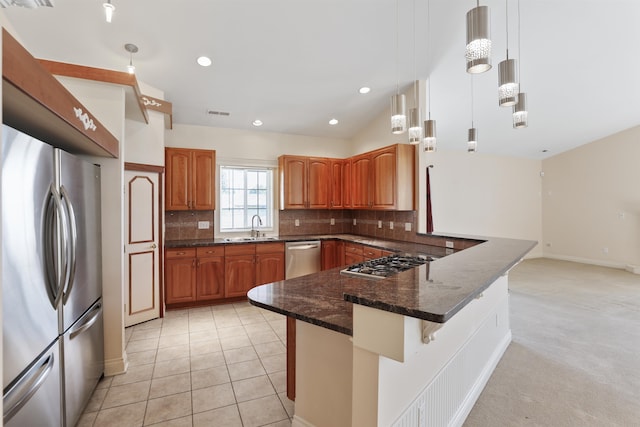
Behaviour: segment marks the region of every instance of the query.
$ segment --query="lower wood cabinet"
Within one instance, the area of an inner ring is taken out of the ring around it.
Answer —
[[[284,259],[284,242],[275,242],[271,243],[246,244],[238,245],[227,245],[225,259],[225,298],[245,296],[250,289],[258,285],[283,280],[285,276]]]
[[[321,269],[326,270],[334,268],[340,266],[339,262],[337,250],[337,241],[333,240],[326,240],[321,242]]]
[[[165,253],[165,272],[166,304],[193,302],[196,301],[196,248],[189,248],[187,249],[167,249]]]
[[[165,272],[166,304],[174,304],[219,299],[224,297],[224,246],[214,246],[212,247],[167,249],[165,253]]]

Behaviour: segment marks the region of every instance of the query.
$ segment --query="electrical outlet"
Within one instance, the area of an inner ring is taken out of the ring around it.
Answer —
[[[298,227],[299,225],[300,227],[300,223],[299,219],[295,219],[294,222],[294,226]]]
[[[454,244],[453,241],[446,241],[445,243],[445,247],[448,248],[454,248]]]
[[[353,220],[353,224],[354,226],[357,225],[357,222],[355,218]]]
[[[392,230],[394,229],[394,225],[393,221],[390,221],[389,224],[389,229]]]
[[[625,218],[625,212],[620,212],[618,213],[618,217],[620,220],[624,220]]]
[[[335,225],[335,220],[336,219],[332,218],[330,220],[330,225]]]
[[[407,222],[405,224],[405,231],[410,232],[412,228],[412,224],[413,223]]]
[[[604,254],[608,254],[609,252],[609,251],[608,247],[604,247],[602,250]]]
[[[382,228],[382,221],[380,220],[378,220],[378,227],[379,229]]]
[[[209,229],[210,227],[210,222],[208,221],[198,221],[198,229]]]

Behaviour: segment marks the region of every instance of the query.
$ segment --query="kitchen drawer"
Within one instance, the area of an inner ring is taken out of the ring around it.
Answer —
[[[165,252],[165,257],[170,259],[187,258],[196,258],[196,248],[168,248]]]
[[[197,248],[197,257],[200,258],[204,257],[223,256],[225,255],[225,248],[222,244],[218,246],[202,247]]]
[[[382,250],[380,249],[369,247],[364,247],[363,252],[364,257],[370,259],[374,259],[382,257]]]
[[[277,253],[281,252],[284,253],[284,242],[272,242],[268,243],[260,243],[256,244],[256,253],[260,254],[263,253]]]
[[[346,242],[348,243],[345,243],[345,253],[351,253],[361,255],[363,255],[363,251],[364,247],[360,244],[350,243]]]
[[[225,250],[225,256],[234,255],[254,255],[256,252],[256,244],[236,244],[232,244],[226,245]]]

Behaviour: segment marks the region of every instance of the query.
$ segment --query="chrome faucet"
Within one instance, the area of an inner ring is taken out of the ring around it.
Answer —
[[[251,221],[251,237],[256,238],[254,237],[259,237],[259,232],[254,225],[254,220],[257,216],[258,221],[258,225],[260,226],[262,225],[262,221],[259,215],[256,214],[252,216]]]

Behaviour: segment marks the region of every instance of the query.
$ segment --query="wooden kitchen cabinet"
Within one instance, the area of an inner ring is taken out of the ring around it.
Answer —
[[[190,302],[196,301],[196,250],[192,248],[188,249],[167,249],[165,256],[165,273],[166,303],[170,304]]]
[[[214,246],[198,248],[196,252],[197,256],[196,267],[197,271],[196,286],[196,301],[220,299],[224,297],[225,273],[225,269],[224,246]]]
[[[215,210],[215,150],[206,150],[175,148],[165,148],[165,157],[166,180],[165,189],[165,207],[166,211],[185,210]]]
[[[351,193],[352,209],[399,210],[414,210],[415,202],[414,186],[415,176],[415,147],[411,145],[396,144],[356,156],[351,159]]]
[[[231,245],[226,246],[225,263],[225,298],[245,296],[250,289],[260,284],[269,283],[284,280],[285,273],[284,264],[284,242],[279,242],[267,243]]]
[[[349,209],[353,207],[352,200],[352,163],[352,159],[344,159],[343,162],[342,187],[343,209]]]
[[[275,243],[261,243],[256,245],[256,281],[255,286],[263,284],[285,280],[285,259],[284,242],[277,242]]]
[[[240,244],[236,245],[227,245],[225,255],[225,298],[234,297],[245,296],[249,289],[253,287],[255,283],[256,272],[255,263],[255,244]]]
[[[177,304],[220,299],[224,297],[224,246],[215,246],[211,247],[167,249],[165,255],[165,278],[166,304]]]
[[[330,209],[344,209],[344,179],[345,161],[340,159],[331,159],[330,192]]]
[[[286,156],[279,157],[280,190],[280,209],[328,209],[330,205],[330,195],[331,159],[323,158],[296,156]]]
[[[340,265],[338,256],[337,245],[338,242],[335,240],[325,240],[321,242],[321,269],[326,270],[334,268]]]
[[[350,265],[360,263],[364,261],[364,254],[363,252],[364,246],[361,244],[349,242],[344,243],[345,261],[345,265]]]

